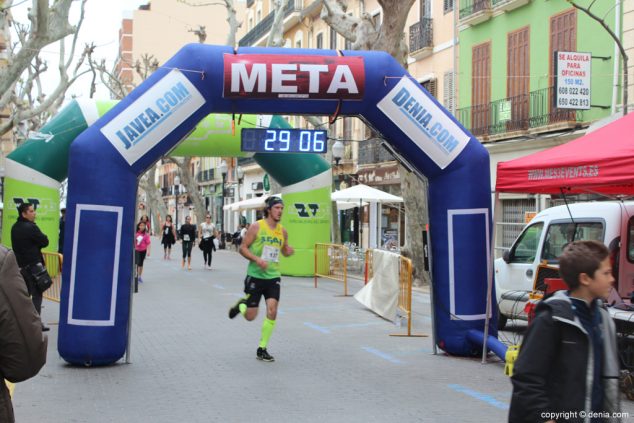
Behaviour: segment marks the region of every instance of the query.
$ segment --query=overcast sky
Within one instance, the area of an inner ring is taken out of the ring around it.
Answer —
[[[86,4],[84,21],[80,30],[80,35],[77,45],[75,55],[80,55],[84,45],[91,42],[98,46],[95,53],[95,59],[105,58],[111,69],[117,56],[118,48],[118,34],[124,14],[128,11],[128,14],[142,4],[146,4],[149,0],[89,0]],[[45,84],[52,90],[56,84],[57,79],[56,73],[57,60],[59,56],[57,43],[45,47],[41,55],[49,64],[49,69]],[[27,17],[27,10],[32,4],[31,0],[26,1],[14,0],[14,6],[11,10],[15,20],[24,23],[28,22]],[[88,98],[89,92],[90,77],[85,77],[73,84],[67,93],[67,99],[73,94]],[[80,1],[75,1],[72,7],[72,13],[70,19],[71,24],[77,22],[80,8]],[[107,90],[98,87],[96,98],[107,98]],[[71,45],[69,40],[67,46]]]

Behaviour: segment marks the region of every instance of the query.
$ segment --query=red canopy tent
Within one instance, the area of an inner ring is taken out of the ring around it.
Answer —
[[[594,193],[634,195],[634,114],[629,114],[591,133],[565,144],[510,161],[497,163],[496,192],[515,192],[553,194]]]

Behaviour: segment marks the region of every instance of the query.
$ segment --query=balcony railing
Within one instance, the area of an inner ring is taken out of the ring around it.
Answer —
[[[207,170],[199,171],[197,174],[196,179],[198,183],[206,182],[210,181],[214,179],[214,169],[205,169]]]
[[[491,0],[461,0],[460,3],[461,7],[459,13],[459,17],[461,21],[467,21],[471,19],[477,19],[477,22],[472,22],[475,23],[479,22],[482,20],[486,20],[490,16],[491,10]]]
[[[486,137],[519,131],[527,131],[542,127],[546,127],[556,124],[575,124],[583,121],[583,110],[555,109],[553,98],[555,91],[554,86],[530,92],[527,94],[498,100],[485,104],[458,109],[455,114],[459,121],[475,136]]]
[[[395,160],[393,156],[381,145],[381,140],[377,139],[372,139],[359,144],[358,157],[358,161],[359,165],[370,164]]]
[[[274,13],[270,13],[263,19],[239,41],[239,47],[251,46],[267,34],[269,33],[273,23],[275,15]],[[284,18],[287,18],[292,12],[300,12],[302,9],[302,0],[289,0],[284,9]]]
[[[421,18],[421,21],[410,26],[409,31],[409,46],[411,55],[415,55],[423,49],[431,49],[433,46],[432,18]]]
[[[504,11],[510,11],[525,5],[529,3],[530,0],[491,0],[493,8],[497,11],[499,10]]]

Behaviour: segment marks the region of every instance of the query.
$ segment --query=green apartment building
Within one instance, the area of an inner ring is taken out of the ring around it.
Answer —
[[[615,71],[615,42],[600,24],[564,0],[460,0],[458,21],[459,37],[458,104],[456,118],[487,147],[491,155],[492,190],[494,188],[497,163],[524,156],[540,150],[564,143],[583,135],[591,123],[612,114],[621,97],[620,70]],[[574,110],[555,107],[556,64],[555,55],[557,51],[591,53],[590,108],[586,110]],[[502,202],[504,223],[522,223],[527,212],[536,211],[551,204],[551,198],[520,196],[506,196]],[[613,29],[620,26],[621,10],[615,11],[615,0],[595,1],[591,11],[601,17]],[[510,244],[521,227],[511,225],[500,232],[497,244],[502,247]],[[589,6],[591,0],[576,0],[581,6]]]

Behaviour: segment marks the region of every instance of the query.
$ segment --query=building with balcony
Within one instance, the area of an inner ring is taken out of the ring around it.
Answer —
[[[621,101],[619,73],[614,70],[615,42],[600,24],[563,1],[489,0],[461,0],[458,20],[460,41],[458,99],[457,119],[487,147],[491,155],[492,190],[494,187],[497,163],[523,156],[564,143],[583,135],[590,124],[615,112],[615,104]],[[585,109],[558,108],[556,101],[556,52],[588,52],[592,57],[588,64],[591,71],[590,86],[591,100]],[[502,199],[503,217],[509,215],[509,223],[523,223],[527,212],[533,212],[550,203],[550,198],[519,196],[507,196]],[[622,11],[614,11],[614,2],[595,2],[592,10],[612,26]],[[511,241],[522,227],[508,227],[498,232],[500,237]]]
[[[451,111],[455,110],[455,71],[456,67],[455,41],[457,33],[454,16],[454,0],[416,0],[409,13],[404,36],[409,45],[408,70],[418,82]],[[360,182],[396,195],[401,195],[401,181],[398,164],[393,157],[382,145],[382,140],[354,116],[339,119],[329,127],[329,135],[332,140],[341,140],[344,145],[344,155],[337,162],[333,161],[333,185],[336,190]],[[284,47],[350,50],[352,45],[320,18],[322,4],[320,0],[290,0],[284,10]],[[240,38],[239,46],[266,46],[274,17],[270,0],[248,0],[243,34]],[[346,2],[347,12],[353,16],[368,14],[377,26],[381,25],[384,12],[376,0],[354,0]],[[366,240],[359,240],[359,211],[353,209],[341,216],[341,227],[355,229],[342,232],[342,240],[368,245]],[[402,225],[397,214],[385,206],[380,214],[383,232],[401,232],[399,237],[403,241]],[[289,121],[296,127],[311,127],[300,116],[288,116]],[[369,212],[365,211],[362,215],[366,228],[361,232],[366,236],[371,232],[367,229]]]
[[[115,67],[116,73],[125,86],[131,90],[142,81],[141,76],[137,69],[137,64],[142,64],[144,57],[151,58],[150,66],[159,66],[164,63],[186,44],[204,41],[206,44],[225,45],[229,29],[226,8],[219,3],[202,6],[192,6],[184,2],[176,2],[172,0],[152,0],[132,11],[123,19],[119,33],[119,59]],[[222,193],[222,178],[218,169],[222,158],[202,157],[192,160],[191,175],[196,178],[198,187],[207,211],[211,212],[214,221],[220,221]],[[173,184],[177,171],[175,165],[158,163],[158,182],[164,195],[163,198],[175,221],[177,207],[179,211],[179,223],[184,222],[185,214],[190,214],[191,201],[182,184],[178,185]],[[236,0],[234,4],[238,20],[244,15],[245,1]]]

